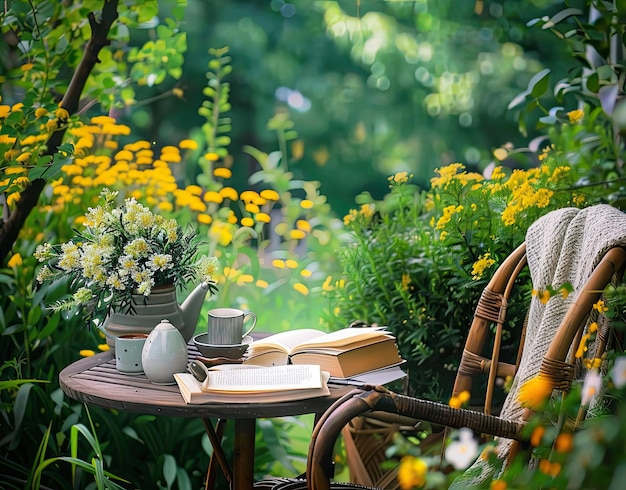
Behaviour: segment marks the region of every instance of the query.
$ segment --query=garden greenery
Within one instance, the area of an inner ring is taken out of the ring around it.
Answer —
[[[509,107],[520,111],[520,127],[525,134],[536,133],[526,149],[505,145],[493,151],[493,162],[477,173],[460,163],[439,166],[427,189],[418,188],[407,171],[389,177],[389,192],[379,200],[363,192],[342,224],[334,215],[317,182],[298,179],[292,173],[302,155],[302,146],[288,113],[278,110],[266,128],[276,134],[278,150],[268,153],[252,147],[243,148],[256,167],[242,191],[231,183],[244,162],[229,151],[231,126],[228,76],[232,70],[227,48],[212,49],[203,102],[197,113],[206,121],[181,141],[157,141],[133,138],[131,129],[108,116],[76,114],[79,96],[60,106],[54,94],[72,93],[67,80],[58,75],[77,66],[81,49],[63,49],[68,41],[82,47],[90,37],[85,22],[102,2],[91,0],[72,3],[42,2],[43,13],[17,1],[1,16],[3,31],[35,33],[26,59],[8,75],[23,96],[21,102],[0,101],[0,149],[5,161],[0,187],[5,197],[4,208],[12,212],[32,204],[31,190],[40,189],[34,200],[37,212],[29,215],[0,275],[0,317],[1,351],[0,412],[3,430],[0,442],[0,467],[9,488],[37,487],[39,481],[58,488],[88,487],[91,474],[97,488],[115,487],[120,477],[138,487],[191,488],[200,486],[211,450],[201,422],[93,410],[88,429],[82,422],[86,408],[63,396],[56,381],[59,371],[82,355],[108,349],[97,332],[81,328],[80,318],[46,307],[67,297],[67,284],[55,281],[37,287],[37,244],[71,241],[105,186],[123,199],[180,223],[191,223],[199,238],[198,253],[218,257],[220,294],[212,301],[259,312],[259,324],[271,332],[319,324],[333,330],[357,320],[390,326],[410,370],[410,392],[423,397],[447,399],[477,297],[498,264],[521,242],[530,223],[555,208],[608,202],[619,206],[623,200],[623,61],[615,55],[625,8],[607,3],[584,2],[598,20],[590,23],[580,9],[567,8],[551,17],[533,22],[568,44],[577,60],[585,60],[591,46],[601,63],[575,64],[566,79],[552,84],[554,100],[549,96],[550,71],[540,71]],[[566,480],[582,486],[599,482],[610,484],[624,469],[621,446],[626,425],[620,402],[625,388],[616,375],[603,381],[618,406],[612,415],[589,420],[587,429],[572,435],[550,423],[578,407],[586,388],[575,389],[530,425],[539,466],[531,471],[517,460],[494,488],[551,486],[564,487]],[[155,0],[119,4],[111,48],[100,52],[100,67],[85,82],[83,96],[106,112],[135,104],[136,87],[180,77],[186,39],[178,24],[184,11],[184,1],[171,10],[172,17],[159,26],[159,39],[125,51],[128,29],[142,29],[159,11]],[[277,470],[297,470],[307,446],[298,455],[281,428],[297,426],[298,420],[288,419],[260,424],[256,477]],[[396,451],[408,454],[403,467],[404,488],[445,485],[434,459],[425,459],[416,445],[404,444]],[[523,303],[533,292],[521,289],[509,309],[505,338],[514,340],[523,320]],[[607,292],[615,327],[623,328],[625,288],[621,286]],[[624,366],[617,356],[606,360],[617,374]],[[463,434],[454,448],[474,444]],[[166,96],[183,97],[182,89],[165,90]],[[109,15],[118,2],[108,1],[105,10]],[[453,403],[470,403],[472,393]],[[43,14],[59,20],[42,23]]]

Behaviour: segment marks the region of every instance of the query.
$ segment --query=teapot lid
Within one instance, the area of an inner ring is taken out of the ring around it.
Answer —
[[[156,330],[161,331],[168,330],[172,330],[172,329],[176,330],[176,327],[175,327],[171,324],[169,320],[165,319],[164,319],[153,329]]]

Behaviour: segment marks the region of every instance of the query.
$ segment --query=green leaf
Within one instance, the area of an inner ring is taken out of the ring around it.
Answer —
[[[23,421],[26,410],[31,389],[34,385],[30,383],[27,383],[20,386],[13,406],[14,416],[14,432],[17,433],[21,430],[22,421]],[[15,437],[11,442],[10,449],[14,450],[19,442],[19,438]]]
[[[556,14],[545,23],[542,27],[542,29],[549,29],[553,27],[560,22],[567,18],[571,16],[578,16],[583,14],[582,9],[572,8],[566,8]]]
[[[164,456],[163,468],[163,472],[166,482],[168,490],[171,488],[176,478],[176,469],[177,467],[175,458],[172,455],[166,454]]]
[[[529,92],[532,97],[537,98],[544,94],[547,90],[549,86],[549,78],[551,70],[546,68],[533,76],[530,81],[528,87]]]
[[[509,104],[508,103],[507,109],[510,110],[514,108],[524,102],[527,98],[529,94],[529,92],[528,91],[524,91],[519,94],[513,98]]]

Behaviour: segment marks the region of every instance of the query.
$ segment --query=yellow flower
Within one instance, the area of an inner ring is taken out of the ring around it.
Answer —
[[[469,401],[470,397],[470,393],[466,390],[465,390],[455,396],[452,396],[449,401],[449,406],[456,409],[460,408]]]
[[[22,265],[23,261],[21,256],[19,253],[15,253],[7,263],[8,267],[17,267]]]
[[[570,123],[573,124],[581,120],[584,116],[584,111],[580,110],[574,110],[567,113],[568,118]]]
[[[538,447],[541,443],[543,437],[545,433],[545,428],[540,425],[534,428],[530,438],[530,444],[534,447]]]
[[[472,273],[472,279],[475,280],[482,278],[486,269],[490,268],[494,263],[495,265],[495,260],[490,258],[490,253],[486,253],[481,256],[480,255],[478,259],[473,265],[471,275]]]
[[[314,205],[312,201],[307,199],[305,199],[301,201],[301,204],[300,204],[303,209],[311,209],[313,206]]]
[[[506,482],[502,480],[498,479],[497,480],[493,480],[490,484],[490,490],[507,490],[508,486]]]
[[[255,284],[256,284],[256,286],[262,289],[268,288],[269,284],[268,282],[264,280],[258,279]]]
[[[604,313],[608,311],[608,308],[603,300],[599,300],[598,302],[593,305],[593,309],[597,310],[600,314]]]
[[[224,198],[221,194],[215,191],[207,191],[204,195],[203,199],[207,202],[211,202],[215,203],[220,204],[223,202]]]
[[[464,171],[465,167],[462,163],[453,163],[439,169],[435,169],[435,172],[439,174],[439,177],[435,177],[431,179],[431,188],[446,188],[456,175]]]
[[[539,470],[543,473],[550,476],[555,477],[560,473],[561,467],[560,463],[556,462],[551,462],[543,458],[539,463]]]
[[[305,220],[298,220],[297,219],[296,224],[297,229],[301,230],[304,232],[310,232],[311,230],[311,226],[309,222]]]
[[[298,267],[298,264],[296,260],[291,259],[287,259],[285,262],[285,265],[287,268],[294,269]]]
[[[562,433],[557,436],[555,443],[555,450],[561,453],[570,452],[573,446],[573,437],[571,433]]]
[[[300,275],[305,278],[308,278],[312,276],[312,272],[311,271],[307,269],[303,269],[302,271],[301,269]]]
[[[225,199],[229,199],[233,201],[236,201],[239,197],[237,192],[234,188],[230,187],[223,187],[219,192],[220,195]]]
[[[356,220],[357,215],[358,215],[356,210],[352,209],[351,211],[350,209],[349,214],[348,214],[344,216],[343,221],[344,225],[348,225],[352,222]]]
[[[68,119],[69,117],[69,112],[64,108],[60,107],[55,111],[55,115],[59,120],[64,121]]]
[[[398,481],[402,490],[410,490],[418,487],[423,487],[426,483],[426,475],[428,468],[427,464],[423,459],[411,456],[404,456],[401,461],[398,471]]]
[[[47,114],[47,109],[41,107],[36,109],[35,114],[36,118],[39,118]]]
[[[106,344],[98,344],[98,349],[101,351],[105,352],[110,350],[110,346],[109,345],[105,343]]]
[[[21,164],[25,164],[26,163],[30,160],[31,156],[31,152],[24,152],[17,157],[17,161]]]
[[[309,289],[303,284],[298,282],[298,283],[293,284],[293,289],[305,296],[307,296],[309,293]]]
[[[269,215],[266,213],[260,212],[262,213],[257,213],[255,216],[255,220],[258,222],[266,223],[270,223],[271,219],[270,215]]]
[[[259,206],[253,203],[248,203],[245,205],[245,209],[248,213],[255,214],[260,212],[260,210]],[[241,198],[242,198],[241,194],[240,197]]]
[[[552,393],[554,387],[551,381],[539,374],[524,383],[520,388],[518,396],[518,401],[524,406],[534,409],[540,408],[546,400]]]
[[[96,355],[94,354],[96,353],[92,350],[88,349],[84,349],[79,351],[79,354],[84,357],[88,357]]]
[[[548,290],[543,290],[545,291],[541,291],[538,296],[539,301],[543,304],[547,304],[551,296],[550,291]]]
[[[232,177],[232,172],[229,168],[223,167],[219,167],[214,169],[213,173],[215,177],[227,179]]]
[[[20,71],[26,72],[30,71],[35,66],[31,63],[26,63],[22,65],[21,65],[20,69],[22,70]]]
[[[260,192],[260,196],[270,201],[278,201],[280,198],[279,194],[274,190],[272,189],[267,189]]]
[[[601,366],[603,361],[602,358],[595,358],[591,359],[584,359],[583,362],[584,367],[589,370],[594,369],[599,369]]]
[[[408,181],[408,172],[406,171],[402,171],[404,172],[399,172],[388,178],[389,182],[400,183],[404,183]]]
[[[598,323],[596,322],[592,322],[589,326],[589,332],[591,333],[595,333],[598,329]]]
[[[10,206],[16,203],[21,199],[21,195],[20,192],[14,192],[10,194],[9,194],[6,199],[6,204]]]
[[[290,238],[294,240],[298,240],[303,239],[306,237],[306,233],[304,231],[300,230],[291,230],[289,233]]]
[[[191,139],[184,139],[180,141],[179,145],[180,149],[192,150],[196,150],[198,147],[198,145],[196,141]]]
[[[590,333],[586,333],[588,334],[583,335],[581,339],[575,355],[576,358],[582,358],[584,354],[588,349],[587,343],[590,337]]]
[[[208,225],[212,223],[213,219],[210,215],[204,213],[200,213],[197,217],[199,223]]]
[[[252,218],[248,217],[245,217],[241,219],[241,224],[242,226],[253,227],[254,225],[254,221]]]
[[[274,259],[272,262],[272,266],[278,269],[284,269],[285,267],[285,263],[283,260],[279,259]]]
[[[219,159],[219,155],[217,153],[213,152],[208,152],[210,153],[206,153],[204,156],[205,159],[211,161],[216,161]]]
[[[172,93],[175,97],[179,98],[183,98],[184,94],[184,92],[181,88],[177,87],[176,87],[172,89]]]
[[[407,291],[409,288],[409,284],[411,283],[411,279],[409,275],[410,274],[403,274],[402,277],[401,282],[401,286],[402,290]]]

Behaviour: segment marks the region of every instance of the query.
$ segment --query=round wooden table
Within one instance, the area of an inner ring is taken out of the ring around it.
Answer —
[[[254,450],[256,419],[311,414],[320,415],[336,400],[353,389],[353,386],[329,386],[332,395],[301,400],[275,403],[247,403],[244,397],[239,403],[222,403],[188,404],[183,400],[177,385],[164,386],[151,383],[145,375],[131,376],[119,373],[115,366],[115,360],[111,352],[106,352],[81,359],[63,369],[59,375],[60,385],[64,393],[75,400],[99,407],[146,414],[198,418],[202,419],[214,450],[209,464],[205,488],[214,488],[217,468],[219,466],[229,482],[232,490],[248,490],[254,487]],[[227,419],[234,419],[235,427],[234,451],[232,467],[221,448],[221,439]],[[199,355],[194,346],[189,346],[189,359]],[[217,419],[215,426],[211,419]]]

